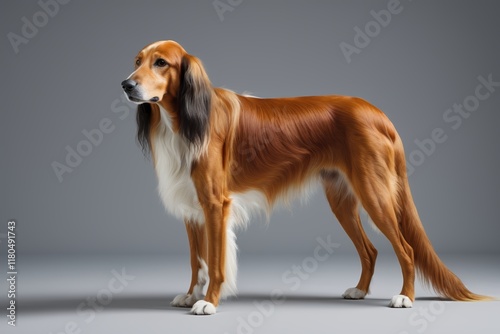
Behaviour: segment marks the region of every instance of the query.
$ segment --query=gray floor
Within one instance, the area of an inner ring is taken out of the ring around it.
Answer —
[[[368,333],[478,333],[482,331],[499,333],[500,328],[500,302],[471,303],[442,301],[431,292],[417,285],[417,298],[413,309],[391,309],[387,307],[389,298],[400,290],[401,276],[395,257],[391,254],[380,254],[372,286],[372,292],[364,301],[347,301],[340,297],[344,290],[357,282],[359,270],[357,259],[351,255],[333,254],[323,262],[314,261],[306,255],[283,258],[240,258],[239,297],[224,301],[214,316],[190,316],[187,309],[171,308],[168,303],[174,296],[188,288],[189,268],[186,258],[160,257],[40,257],[19,260],[17,327],[7,326],[3,315],[0,327],[1,333],[96,333],[290,333]],[[500,297],[500,256],[455,256],[441,256],[448,266],[475,292]],[[113,278],[123,269],[128,278],[120,281]],[[292,273],[294,266],[302,268],[302,275]],[[5,295],[2,291],[2,309],[5,310]],[[1,290],[6,291],[6,285],[2,281]]]

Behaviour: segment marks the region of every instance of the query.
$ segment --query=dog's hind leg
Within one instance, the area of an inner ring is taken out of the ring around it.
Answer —
[[[397,179],[391,165],[385,166],[386,161],[391,161],[390,155],[380,157],[376,160],[366,163],[363,168],[357,168],[352,174],[352,178],[351,183],[363,206],[372,220],[378,228],[388,239],[392,245],[400,264],[403,276],[403,286],[400,294],[393,297],[389,305],[396,308],[407,307],[412,307],[414,296],[414,282],[415,278],[414,251],[403,235],[398,222],[398,191],[399,187]],[[366,156],[369,154],[362,154],[361,155]],[[385,158],[380,162],[380,158]]]
[[[333,212],[343,228],[354,244],[358,252],[362,268],[361,276],[356,287],[347,289],[342,296],[347,299],[363,299],[368,292],[370,284],[373,274],[377,255],[377,251],[366,235],[361,223],[358,208],[358,201],[344,175],[338,171],[322,172],[322,179],[327,199]]]
[[[191,307],[199,300],[203,299],[203,289],[208,279],[208,270],[206,261],[207,255],[207,247],[205,225],[190,221],[185,222],[190,248],[190,258],[192,274],[190,287],[187,293],[176,296],[171,303],[172,306],[181,307]]]

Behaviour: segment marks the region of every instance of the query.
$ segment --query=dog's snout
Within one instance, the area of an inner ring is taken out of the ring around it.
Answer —
[[[122,83],[121,84],[124,91],[129,92],[133,90],[137,85],[137,82],[133,80],[129,79],[122,81]]]

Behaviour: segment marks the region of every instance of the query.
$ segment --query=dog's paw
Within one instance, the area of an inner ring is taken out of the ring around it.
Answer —
[[[200,299],[195,296],[195,294],[181,294],[176,296],[170,304],[171,306],[178,307],[191,307]]]
[[[346,290],[342,296],[345,299],[364,299],[367,293],[359,289],[354,287],[355,288],[350,288]]]
[[[204,300],[198,300],[193,306],[190,312],[195,315],[211,315],[216,313],[216,307],[211,303]]]
[[[390,307],[395,308],[412,308],[413,306],[413,304],[410,298],[404,295],[395,295],[392,299],[389,305]]]

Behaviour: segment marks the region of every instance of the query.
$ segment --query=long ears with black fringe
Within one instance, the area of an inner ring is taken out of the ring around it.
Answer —
[[[150,132],[152,113],[152,107],[150,103],[143,103],[139,104],[137,108],[136,119],[138,127],[137,134],[137,139],[140,145],[145,156],[148,156],[151,150],[150,136]]]
[[[190,143],[197,145],[203,143],[209,129],[209,125],[212,93],[212,86],[200,60],[192,55],[185,55],[182,60],[180,78],[180,84],[178,96],[178,104],[179,130],[181,135]]]

